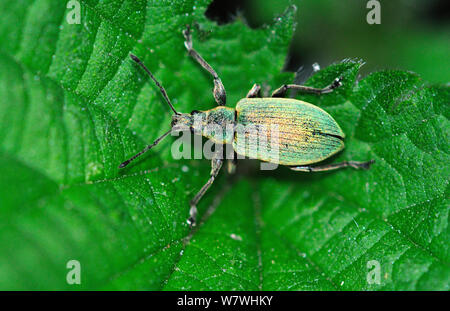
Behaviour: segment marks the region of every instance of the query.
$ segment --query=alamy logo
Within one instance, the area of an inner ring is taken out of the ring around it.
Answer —
[[[381,282],[381,268],[380,263],[376,260],[371,260],[367,262],[367,268],[368,270],[366,279],[368,284],[375,284],[379,285]]]
[[[71,260],[67,262],[66,267],[69,270],[66,276],[66,279],[67,283],[71,285],[76,284],[81,284],[81,266],[79,261],[77,260]]]
[[[367,2],[366,8],[371,10],[367,13],[366,20],[369,25],[377,24],[381,24],[381,6],[379,1],[375,0],[371,0]]]
[[[171,148],[171,152],[174,159],[192,159],[192,150],[194,159],[227,159],[232,160],[235,156],[235,150],[237,159],[244,159],[246,156],[263,160],[260,165],[261,170],[273,170],[278,167],[280,152],[279,148],[282,140],[279,133],[279,126],[276,124],[251,124],[247,125],[237,124],[228,124],[224,126],[220,124],[208,122],[200,113],[193,117],[192,131],[171,131],[172,136],[181,136],[174,141]],[[201,134],[209,139],[203,145]]]
[[[66,16],[66,20],[68,24],[81,24],[81,6],[79,1],[77,0],[69,0],[66,7],[69,10]]]

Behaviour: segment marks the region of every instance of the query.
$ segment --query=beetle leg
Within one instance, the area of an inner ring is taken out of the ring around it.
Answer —
[[[334,80],[331,84],[322,89],[316,88],[300,85],[292,84],[284,85],[275,90],[272,94],[272,97],[284,97],[288,89],[294,89],[304,93],[308,93],[317,94],[317,95],[329,93],[331,92],[342,85],[342,77],[339,77]]]
[[[301,166],[291,167],[290,169],[295,171],[310,172],[327,171],[334,170],[346,167],[352,167],[356,169],[369,169],[371,165],[376,161],[372,160],[371,160],[366,162],[346,161],[339,163],[331,164],[320,166]]]
[[[261,92],[261,86],[258,84],[254,84],[250,91],[247,93],[246,97],[248,98],[252,98],[261,97],[260,90]]]
[[[215,71],[201,56],[197,51],[193,49],[192,37],[191,37],[189,24],[183,32],[185,40],[184,44],[189,53],[199,64],[213,76],[214,82],[214,86],[213,95],[218,105],[222,106],[226,105],[226,92],[223,84]]]
[[[234,174],[236,170],[237,162],[237,154],[234,150],[233,153],[233,158],[228,160],[227,163],[227,170],[229,174]]]
[[[205,184],[191,201],[190,204],[190,216],[187,220],[187,222],[191,228],[196,224],[197,207],[196,207],[199,201],[212,184],[213,183],[221,168],[223,163],[223,159],[218,157],[213,157],[211,164],[212,166],[209,180]]]
[[[237,162],[238,161],[232,160],[228,160],[227,165],[227,170],[229,174],[234,174],[236,170]]]

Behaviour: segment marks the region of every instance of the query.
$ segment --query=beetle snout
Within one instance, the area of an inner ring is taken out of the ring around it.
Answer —
[[[177,114],[179,115],[174,115],[172,116],[171,127],[176,129],[177,130],[186,130],[191,128],[192,126],[192,119],[191,115],[187,114]]]
[[[172,118],[171,125],[172,129],[177,123],[177,120],[174,118]]]

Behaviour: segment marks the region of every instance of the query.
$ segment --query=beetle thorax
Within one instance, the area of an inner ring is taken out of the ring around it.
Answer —
[[[190,130],[197,135],[201,135],[217,143],[222,144],[232,143],[234,135],[235,121],[235,110],[231,108],[219,106],[219,107],[205,111],[194,111],[190,114],[181,113],[173,115],[172,120],[172,128],[176,131],[183,131]]]
[[[203,136],[217,143],[221,144],[232,143],[233,138],[234,134],[235,118],[235,110],[231,108],[221,106],[207,111],[194,112],[192,115],[193,119],[192,128],[195,133]]]

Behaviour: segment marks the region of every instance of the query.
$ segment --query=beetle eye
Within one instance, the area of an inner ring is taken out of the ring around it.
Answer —
[[[201,111],[196,110],[192,110],[194,111],[191,111],[191,115],[199,113]]]

